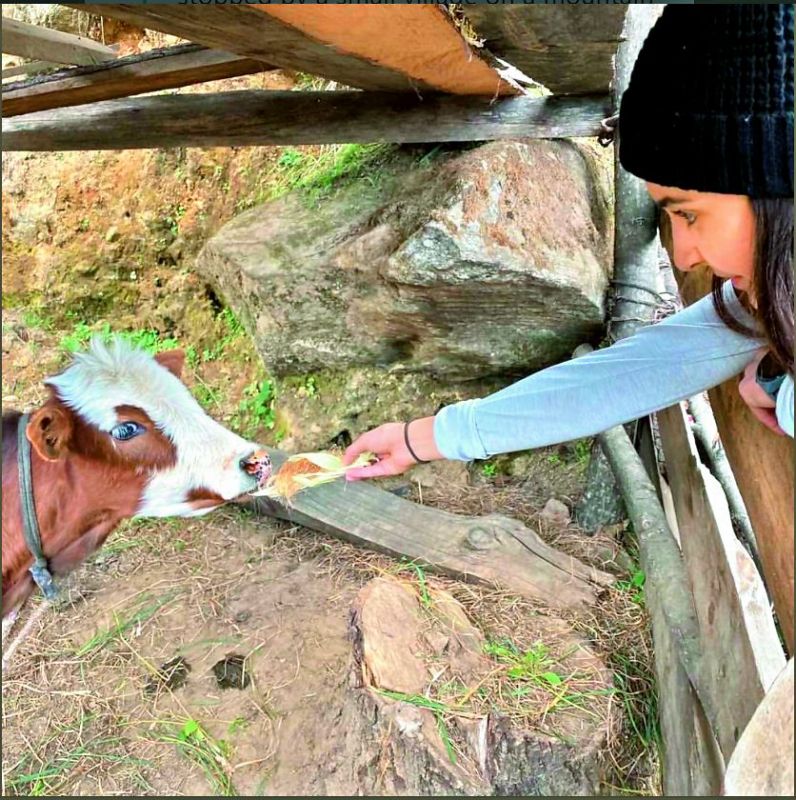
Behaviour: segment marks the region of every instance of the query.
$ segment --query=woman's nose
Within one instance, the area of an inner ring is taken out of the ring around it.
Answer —
[[[681,271],[686,272],[693,271],[703,260],[697,248],[683,237],[675,234],[673,238],[673,242],[672,253],[674,266]]]

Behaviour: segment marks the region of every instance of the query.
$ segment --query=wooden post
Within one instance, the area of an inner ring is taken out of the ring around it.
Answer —
[[[612,342],[633,334],[640,327],[651,322],[657,296],[658,257],[656,208],[642,181],[624,170],[619,163],[618,146],[621,129],[614,140],[615,214],[613,291],[609,301],[612,311],[608,327],[608,337]],[[612,524],[622,517],[622,504],[613,475],[597,443],[592,451],[583,498],[575,510],[578,523],[587,530],[596,531],[600,526]],[[630,5],[625,16],[624,40],[616,53],[613,103],[616,111],[629,80],[636,57],[647,34],[660,12],[657,6]]]
[[[597,135],[607,107],[607,97],[545,98],[518,97],[497,99],[465,96],[403,94],[353,91],[337,92],[241,91],[212,94],[154,96],[105,102],[27,114],[2,121],[2,150],[52,151],[199,146],[287,145],[333,143],[467,141],[525,138],[564,138]]]

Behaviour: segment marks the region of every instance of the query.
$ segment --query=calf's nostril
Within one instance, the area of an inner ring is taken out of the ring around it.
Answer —
[[[239,462],[239,466],[242,471],[247,472],[251,472],[254,466],[250,456],[249,457],[241,458]]]

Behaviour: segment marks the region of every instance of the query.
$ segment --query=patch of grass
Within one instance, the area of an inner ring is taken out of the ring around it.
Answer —
[[[317,380],[315,376],[311,375],[306,377],[297,390],[297,394],[302,397],[313,398],[318,395],[318,391]]]
[[[102,762],[109,763],[134,765],[138,767],[152,767],[152,762],[146,759],[135,758],[123,753],[104,752],[103,748],[119,744],[122,740],[117,737],[103,737],[94,739],[65,752],[60,752],[33,771],[21,771],[30,768],[29,763],[33,759],[23,760],[7,773],[4,787],[24,796],[58,795],[63,786],[63,779],[73,772],[81,775]]]
[[[556,672],[552,668],[554,661],[550,658],[549,649],[539,640],[531,648],[521,651],[508,638],[497,641],[486,642],[484,646],[484,652],[498,662],[507,666],[507,675],[510,679],[539,683],[544,686],[559,686],[565,680]]]
[[[276,394],[274,382],[266,379],[248,384],[243,391],[243,398],[239,404],[238,412],[233,421],[234,426],[244,431],[248,435],[260,428],[274,429],[276,421],[276,413],[275,408]]]
[[[72,353],[84,349],[95,332],[92,327],[83,322],[78,322],[75,326],[72,332],[65,335],[60,339],[60,348]]]
[[[413,695],[391,690],[377,689],[378,693],[391,699],[396,700],[429,710],[433,713],[436,720],[439,732],[449,758],[452,763],[456,764],[456,756],[449,730],[445,722],[444,714],[454,713],[455,709],[445,703],[420,695]]]
[[[245,330],[242,324],[231,309],[227,307],[222,310],[217,316],[222,331],[221,335],[212,347],[203,349],[201,357],[201,362],[208,362],[217,360],[224,356],[227,347],[231,344],[239,339],[245,334]]]
[[[424,608],[430,608],[433,602],[430,595],[424,568],[419,564],[415,562],[411,562],[406,565],[414,574],[417,580],[419,589],[419,596],[421,604]]]
[[[481,472],[484,477],[491,478],[495,476],[497,472],[497,464],[487,462],[483,464],[481,468]]]
[[[54,327],[54,322],[51,317],[43,314],[38,309],[30,308],[23,313],[22,320],[26,327],[38,329],[46,331],[52,331]]]
[[[169,730],[157,734],[157,738],[161,741],[173,744],[182,755],[199,766],[205,775],[213,791],[216,796],[237,796],[237,792],[231,780],[232,767],[229,763],[229,747],[225,740],[215,740],[198,721],[190,717],[183,721],[165,723]]]
[[[331,195],[334,190],[350,180],[369,174],[371,180],[379,180],[379,165],[392,151],[392,145],[376,144],[345,144],[322,147],[317,155],[301,152],[293,148],[286,148],[277,163],[277,174],[272,183],[272,194],[268,199],[273,199],[293,190],[300,190],[309,205],[314,206],[322,199]]]
[[[97,634],[75,651],[76,657],[82,657],[90,655],[106,647],[117,640],[129,630],[143,624],[149,620],[163,607],[178,595],[178,590],[173,590],[149,603],[150,595],[144,595],[139,601],[139,607],[127,618],[114,614],[114,624],[107,629]]]
[[[98,335],[103,341],[108,342],[115,337],[126,341],[134,346],[151,354],[155,354],[167,350],[173,349],[179,346],[178,340],[171,337],[162,337],[157,331],[149,329],[142,329],[130,331],[113,331],[108,322],[103,323],[101,327],[91,326],[82,321],[76,323],[72,331],[62,336],[59,345],[62,350],[72,353],[85,349],[92,337]]]
[[[644,605],[644,596],[643,591],[646,578],[644,571],[638,569],[634,571],[629,580],[618,580],[615,585],[618,590],[629,592],[633,602]]]
[[[182,204],[178,203],[171,206],[163,216],[162,221],[164,228],[170,231],[172,235],[176,238],[179,233],[179,228],[180,222],[186,212],[186,209]]]
[[[575,457],[579,465],[584,467],[588,465],[591,455],[591,445],[592,443],[590,439],[580,439],[575,442],[574,447]]]

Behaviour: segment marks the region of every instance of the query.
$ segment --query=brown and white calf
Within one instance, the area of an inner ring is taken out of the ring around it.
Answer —
[[[154,357],[118,339],[106,344],[95,338],[86,353],[78,354],[67,369],[46,381],[51,398],[30,415],[25,434],[31,445],[32,485],[43,551],[53,575],[68,573],[99,548],[123,519],[131,517],[193,516],[207,512],[254,489],[271,472],[267,453],[210,419],[180,379],[184,358],[181,351],[164,352]],[[17,459],[17,435],[21,414],[14,412],[3,416],[2,533],[2,617],[16,610],[34,588],[28,569],[33,560],[24,540]]]

